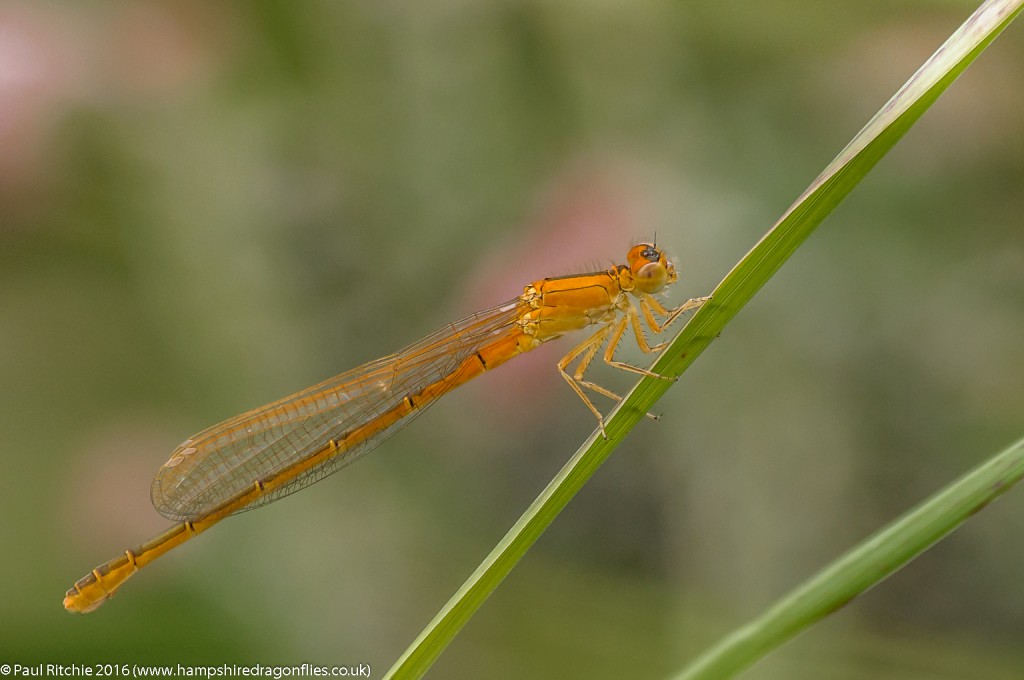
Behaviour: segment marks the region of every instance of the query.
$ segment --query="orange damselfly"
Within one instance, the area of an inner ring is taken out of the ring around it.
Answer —
[[[400,352],[368,363],[302,391],[208,428],[184,441],[159,470],[151,488],[151,499],[161,515],[180,522],[170,529],[93,570],[68,590],[63,604],[70,612],[90,612],[112,596],[124,581],[153,560],[233,514],[270,503],[322,479],[370,451],[440,397],[473,378],[570,331],[596,326],[598,330],[564,356],[557,364],[558,371],[594,415],[603,434],[604,419],[583,388],[618,401],[619,395],[584,378],[587,368],[603,345],[605,363],[643,376],[664,377],[645,369],[615,360],[615,349],[629,327],[645,353],[660,351],[665,344],[649,345],[640,320],[658,334],[684,312],[699,307],[707,298],[691,299],[671,310],[653,297],[678,279],[675,266],[654,243],[641,243],[628,250],[627,263],[599,272],[542,279],[526,286],[523,294],[506,303],[452,323]],[[572,373],[567,369],[578,360]]]

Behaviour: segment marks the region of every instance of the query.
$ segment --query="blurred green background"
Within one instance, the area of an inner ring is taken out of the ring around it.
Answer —
[[[279,504],[232,519],[146,569],[111,602],[89,617],[69,616],[59,604],[65,590],[89,569],[169,526],[149,505],[149,480],[176,445],[198,429],[396,349],[469,312],[512,298],[534,278],[606,267],[636,239],[654,237],[677,256],[682,275],[672,301],[707,293],[874,112],[973,9],[971,2],[258,2],[0,2],[0,429],[2,433],[0,662],[370,664],[379,678],[595,426],[552,366],[572,343],[552,343],[448,397],[358,465]],[[432,678],[659,678],[925,496],[1022,435],[1024,404],[1024,35],[1016,24],[957,82],[658,405],[664,419],[641,424],[438,661]],[[917,561],[744,675],[751,678],[1019,678],[1024,668],[1024,495],[1017,489]],[[632,382],[601,367],[594,376],[619,390]]]

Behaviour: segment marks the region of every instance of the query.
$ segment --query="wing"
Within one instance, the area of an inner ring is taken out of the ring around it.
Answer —
[[[449,376],[484,346],[519,330],[515,322],[528,308],[518,298],[502,305],[467,317],[449,325],[397,353],[363,365],[297,393],[235,417],[200,432],[181,444],[158,472],[151,489],[152,503],[163,516],[175,520],[198,520],[266,479],[284,473],[331,445],[332,440],[348,441],[336,454],[298,472],[296,476],[237,511],[255,508],[293,493],[329,475],[369,452],[424,410],[437,399],[417,400],[416,407],[398,418],[394,415],[407,396],[419,394],[424,388]],[[392,421],[366,438],[346,438],[342,435],[379,418],[387,418]]]

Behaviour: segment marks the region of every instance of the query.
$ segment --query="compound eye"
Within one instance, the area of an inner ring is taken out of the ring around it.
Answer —
[[[639,268],[636,274],[637,282],[640,289],[650,293],[657,292],[666,285],[668,277],[667,269],[662,265],[656,262],[652,262]]]

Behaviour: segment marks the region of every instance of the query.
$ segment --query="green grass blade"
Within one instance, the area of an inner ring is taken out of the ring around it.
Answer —
[[[1021,10],[1018,2],[986,2],[918,71],[847,146],[751,251],[738,263],[713,292],[714,299],[699,310],[657,361],[654,370],[666,376],[679,376],[797,248],[965,68]],[[612,412],[606,422],[608,441],[593,433],[389,671],[386,678],[420,678],[466,622],[571,499],[670,385],[671,381],[648,378],[641,380]]]
[[[846,196],[945,90],[1021,11],[1024,0],[991,0],[981,6],[925,63],[876,114],[785,213],[776,224],[740,261],[713,292],[714,300],[703,306],[656,363],[654,370],[665,375],[677,376],[709,345],[727,323],[753,296],[821,222]],[[645,379],[638,387],[660,396],[667,387]],[[647,411],[651,404],[644,399],[622,405]]]
[[[1024,477],[1024,438],[960,479],[841,557],[826,568],[784,597],[760,616],[723,639],[677,676],[675,680],[705,680],[731,677],[818,620],[830,614],[893,573],[954,529]]]

